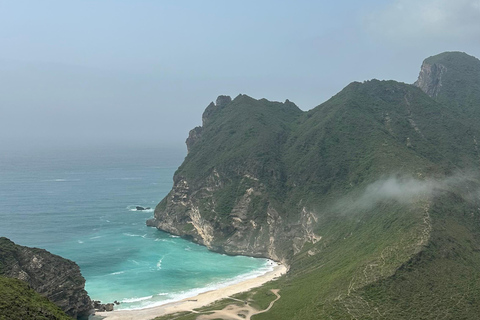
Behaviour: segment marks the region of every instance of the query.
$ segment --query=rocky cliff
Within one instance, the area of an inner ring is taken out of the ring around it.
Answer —
[[[427,94],[432,97],[437,97],[442,87],[442,79],[444,75],[447,71],[447,67],[443,64],[439,63],[431,63],[426,60],[422,64],[418,79],[414,84]]]
[[[5,277],[14,278],[24,281],[33,289],[54,303],[70,316],[75,318],[86,319],[92,310],[92,303],[87,293],[84,288],[85,280],[81,274],[78,265],[72,261],[68,260],[42,249],[32,248],[17,245],[3,236],[0,240],[0,275]]]
[[[263,100],[258,101],[242,94],[234,100],[227,96],[219,96],[216,101],[209,104],[202,116],[202,126],[191,130],[186,142],[189,151],[186,164],[174,177],[174,187],[167,197],[157,206],[154,219],[147,221],[149,225],[192,240],[206,246],[211,250],[235,255],[239,254],[283,260],[288,254],[292,254],[295,249],[279,250],[280,243],[291,242],[300,248],[312,231],[302,227],[302,222],[309,220],[307,216],[299,220],[296,225],[292,225],[284,220],[278,211],[278,207],[269,197],[276,180],[282,179],[282,169],[272,161],[272,166],[265,165],[264,161],[272,157],[278,157],[290,125],[302,112],[291,102],[280,103]],[[260,146],[255,141],[259,134],[265,139]],[[224,160],[220,160],[221,152],[229,153]],[[250,144],[247,153],[242,152]],[[211,144],[211,139],[217,142]],[[237,121],[244,124],[239,126]]]
[[[480,60],[463,52],[445,52],[425,59],[421,68],[418,79],[414,84],[420,88],[431,97],[440,102],[449,106],[454,110],[458,112],[458,116],[469,122],[480,115],[480,108],[478,108],[478,101],[480,101]]]

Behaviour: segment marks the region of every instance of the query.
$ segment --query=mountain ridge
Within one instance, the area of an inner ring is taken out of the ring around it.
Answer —
[[[479,175],[480,155],[477,144],[480,115],[480,81],[480,62],[475,58],[457,53],[447,53],[425,59],[416,85],[377,80],[351,83],[329,100],[306,112],[282,104],[240,96],[213,113],[201,129],[202,133],[175,174],[173,190],[156,206],[154,218],[148,224],[205,245],[212,251],[266,257],[289,264],[291,269],[286,276],[261,290],[280,288],[283,300],[266,313],[254,319],[381,319],[386,318],[419,319],[435,306],[431,319],[452,313],[467,318],[479,312],[480,295],[466,283],[476,284],[480,276],[480,246]],[[464,301],[449,300],[451,290],[461,291]],[[461,71],[467,66],[475,76]]]

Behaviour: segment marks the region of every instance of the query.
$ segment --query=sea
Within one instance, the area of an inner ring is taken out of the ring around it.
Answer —
[[[229,256],[208,251],[205,247],[147,226],[145,220],[152,218],[155,206],[170,190],[173,184],[173,174],[185,157],[186,150],[159,146],[137,147],[83,147],[79,148],[18,150],[0,153],[0,236],[4,236],[21,245],[41,248],[76,262],[86,280],[86,289],[91,298],[106,303],[116,301],[122,302],[116,309],[138,309],[161,305],[258,276],[273,269],[274,263],[270,260],[239,256]],[[149,209],[137,210],[137,205]]]

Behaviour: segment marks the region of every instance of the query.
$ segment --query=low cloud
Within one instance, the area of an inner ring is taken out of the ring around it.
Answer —
[[[403,204],[412,204],[421,199],[427,199],[445,192],[455,192],[466,200],[470,200],[479,199],[480,194],[478,174],[470,174],[460,173],[441,179],[417,179],[410,176],[402,177],[396,176],[392,176],[380,179],[366,187],[364,191],[359,195],[346,197],[337,202],[334,207],[334,211],[338,211],[344,213],[367,210],[371,209],[379,203],[393,201]]]
[[[389,38],[393,41],[409,40],[413,41],[420,40],[424,41],[429,40],[447,39],[458,40],[471,40],[477,42],[480,36],[480,1],[476,0],[424,0],[420,1],[416,0],[395,0],[381,9],[370,13],[364,17],[365,25],[369,33],[375,34]]]

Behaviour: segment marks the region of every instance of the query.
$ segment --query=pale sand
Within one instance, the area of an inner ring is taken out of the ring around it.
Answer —
[[[184,311],[188,311],[208,305],[216,301],[241,292],[247,291],[253,288],[258,287],[267,282],[277,278],[287,272],[288,270],[286,266],[280,264],[275,267],[273,271],[267,273],[255,278],[246,280],[232,285],[203,293],[196,296],[184,299],[180,301],[150,308],[135,310],[120,310],[109,312],[97,312],[94,319],[119,320],[149,320],[159,316]]]

